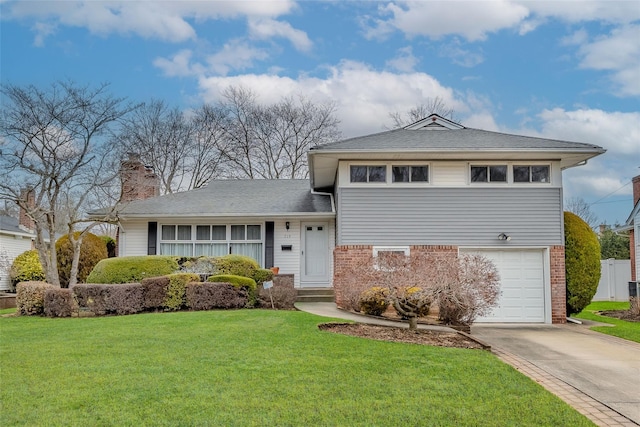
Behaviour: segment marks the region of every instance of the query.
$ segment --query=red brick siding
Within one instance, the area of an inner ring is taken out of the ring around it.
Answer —
[[[345,245],[334,248],[334,277],[333,281],[336,303],[340,308],[345,306],[344,300],[345,284],[344,278],[353,273],[354,267],[360,264],[366,259],[371,259],[373,246],[369,245]],[[566,323],[566,294],[564,246],[551,246],[550,251],[551,305],[552,323]],[[411,253],[449,253],[456,254],[459,249],[455,246],[440,245],[436,246],[428,246],[410,246]]]
[[[565,267],[565,250],[564,246],[550,246],[550,268],[551,290],[551,311],[552,323],[566,323],[566,290]]]

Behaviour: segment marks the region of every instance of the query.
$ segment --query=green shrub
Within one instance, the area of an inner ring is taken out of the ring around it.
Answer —
[[[77,283],[84,283],[96,264],[101,260],[107,258],[107,249],[102,239],[92,233],[86,233],[82,239],[78,266],[77,279]],[[65,288],[69,285],[71,269],[74,251],[68,235],[64,235],[57,240],[55,245],[56,249],[57,265],[60,282],[61,287]],[[81,232],[74,232],[74,238],[79,238]]]
[[[112,236],[105,235],[101,235],[99,236],[98,236],[104,243],[107,250],[107,256],[110,258],[116,257],[116,244],[117,246],[116,240],[111,237]]]
[[[256,281],[257,285],[261,285],[265,282],[270,281],[272,281],[274,277],[274,274],[272,270],[259,268],[255,272],[252,278]]]
[[[166,290],[166,297],[164,303],[165,310],[172,311],[180,310],[186,306],[186,285],[190,282],[199,282],[199,275],[191,273],[177,273],[166,276],[169,280]]]
[[[149,255],[151,256],[140,256],[120,257],[103,259],[96,265],[91,273],[86,280],[89,283],[134,283],[142,281],[144,278],[161,276],[171,274],[178,270],[179,267],[175,257],[167,256]]]
[[[215,259],[217,270],[217,275],[232,275],[241,276],[253,279],[256,273],[260,268],[259,264],[252,258],[244,255],[226,255]]]
[[[55,288],[53,286],[44,282],[32,281],[18,283],[17,288],[16,300],[17,312],[21,315],[41,315],[44,311],[44,294],[47,289]]]
[[[44,315],[48,317],[69,317],[78,311],[76,302],[74,301],[72,290],[67,288],[57,288],[53,287],[45,290],[44,295]]]
[[[380,287],[373,287],[368,289],[367,289],[361,293],[359,303],[361,311],[366,314],[369,315],[379,316],[386,311],[389,305],[388,293],[388,289]]]
[[[28,250],[17,256],[13,262],[10,271],[10,278],[13,288],[20,282],[37,281],[45,281],[45,274],[42,266],[40,262],[39,255],[37,250]]]
[[[224,275],[217,275],[209,277],[207,281],[210,282],[220,282],[229,283],[237,288],[242,288],[247,291],[248,301],[248,307],[254,307],[257,302],[257,286],[256,281],[249,277],[245,277],[237,275],[226,274]]]
[[[567,316],[581,312],[591,301],[597,290],[601,273],[600,252],[600,246],[596,235],[586,222],[576,215],[569,212],[564,212],[565,246],[566,292],[566,300]]]
[[[243,288],[238,288],[229,283],[215,283],[211,282],[199,283],[191,282],[186,285],[186,302],[188,307],[193,310],[226,309],[233,309],[242,308],[246,306],[248,302],[247,291]]]

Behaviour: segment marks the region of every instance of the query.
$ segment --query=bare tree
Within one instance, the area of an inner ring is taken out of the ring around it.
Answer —
[[[583,219],[592,229],[598,225],[598,218],[596,214],[592,211],[590,205],[583,198],[579,197],[573,197],[564,200],[564,207],[565,211],[571,212]]]
[[[72,82],[58,82],[45,89],[32,86],[3,85],[1,93],[6,98],[0,120],[0,134],[3,138],[0,159],[0,167],[5,173],[5,178],[0,183],[0,199],[15,200],[33,222],[36,236],[35,243],[48,282],[60,287],[55,247],[56,225],[60,221],[59,217],[63,215],[74,251],[70,282],[71,286],[76,283],[81,242],[84,236],[97,221],[111,221],[109,213],[103,218],[90,221],[83,218],[83,212],[92,190],[114,180],[117,170],[106,168],[111,150],[104,142],[113,125],[135,107],[124,104],[124,99],[112,97],[107,91],[108,85],[102,84],[95,88],[77,85]],[[80,231],[78,238],[74,236],[73,231]]]
[[[191,179],[189,164],[192,160],[191,151],[192,145],[193,127],[178,108],[170,108],[163,100],[153,100],[139,107],[124,123],[118,138],[120,145],[121,151],[138,153],[145,164],[152,166],[161,179],[161,194],[172,193],[181,189],[185,190],[185,183]]]
[[[335,117],[335,106],[331,104],[316,104],[300,96],[296,98],[285,98],[273,105],[260,105],[255,94],[249,90],[239,87],[228,87],[223,94],[224,99],[219,105],[221,111],[225,111],[225,118],[223,122],[224,145],[220,147],[223,156],[231,166],[227,172],[228,176],[235,178],[262,178],[269,179],[292,178],[304,178],[308,176],[307,153],[310,148],[336,140],[340,135],[338,128],[339,121]]]
[[[418,121],[434,113],[439,115],[442,117],[455,122],[459,122],[455,116],[455,110],[447,106],[446,102],[440,97],[438,96],[434,98],[427,98],[424,103],[417,105],[404,113],[396,112],[389,113],[390,118],[392,119],[393,123],[391,128],[401,128]]]

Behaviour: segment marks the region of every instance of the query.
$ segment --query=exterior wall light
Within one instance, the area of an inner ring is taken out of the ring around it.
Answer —
[[[498,235],[498,239],[504,241],[509,241],[511,240],[511,236],[510,236],[505,233],[501,233]]]
[[[288,220],[285,224],[286,231],[287,230],[291,229],[290,228],[290,223]]]

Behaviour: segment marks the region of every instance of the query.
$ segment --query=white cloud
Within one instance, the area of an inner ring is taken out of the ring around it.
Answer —
[[[565,197],[582,197],[590,203],[617,190],[616,195],[630,194],[630,187],[624,185],[637,173],[640,161],[640,112],[608,112],[596,109],[580,109],[569,111],[559,108],[550,110],[543,110],[538,116],[540,130],[522,129],[516,132],[550,138],[580,142],[598,145],[606,149],[606,153],[588,161],[587,165],[566,170],[563,174],[564,192]],[[617,218],[621,220],[626,211],[626,207]]]
[[[462,44],[458,38],[454,38],[451,42],[446,43],[441,46],[439,52],[440,56],[447,57],[451,59],[453,63],[465,67],[470,68],[480,64],[485,60],[482,53],[471,51],[462,47]]]
[[[516,2],[527,8],[534,14],[543,17],[551,17],[563,20],[567,22],[573,23],[589,21],[602,21],[612,23],[629,23],[640,18],[640,9],[636,1],[618,0],[593,0],[589,1],[579,0],[549,1],[538,1],[525,0]]]
[[[635,96],[640,95],[640,25],[630,25],[614,29],[609,35],[601,37],[593,42],[582,45],[578,53],[581,58],[580,67],[584,68],[602,70],[609,70],[613,72],[612,79],[617,86],[620,95],[627,96]]]
[[[223,77],[201,77],[199,82],[204,100],[208,102],[214,102],[218,100],[222,91],[230,85],[242,86],[253,90],[263,102],[275,102],[285,96],[302,93],[306,96],[318,102],[335,102],[337,107],[337,115],[340,120],[344,136],[353,136],[381,131],[385,125],[391,125],[389,113],[399,111],[406,111],[430,98],[441,97],[448,106],[458,111],[468,110],[464,100],[456,96],[451,88],[444,87],[434,78],[426,73],[416,72],[399,74],[374,70],[360,62],[344,61],[336,66],[329,67],[326,77],[301,76],[296,79],[274,75],[247,75]]]
[[[202,21],[238,17],[273,17],[288,13],[295,7],[295,2],[290,0],[263,2],[233,1],[167,1],[159,2],[137,1],[29,1],[13,2],[5,6],[4,19],[17,19],[32,18],[37,20],[37,25],[33,27],[36,32],[36,41],[42,42],[48,34],[47,29],[54,25],[62,25],[85,28],[92,33],[105,36],[112,34],[128,35],[133,34],[146,38],[151,38],[174,42],[180,42],[196,38],[196,31],[188,20]]]
[[[313,45],[305,32],[294,28],[288,23],[268,18],[253,18],[248,21],[250,36],[257,39],[269,39],[275,37],[281,37],[290,41],[298,51],[309,52]]]
[[[232,40],[226,43],[220,51],[212,55],[208,56],[207,61],[209,70],[217,74],[224,75],[233,70],[243,70],[252,66],[255,60],[262,60],[267,58],[268,54],[262,50],[251,46],[247,43],[241,40]]]
[[[569,46],[582,45],[588,41],[588,35],[587,31],[583,28],[582,28],[561,39],[561,44],[565,46]]]
[[[379,9],[382,16],[391,15],[390,19],[375,19],[373,25],[366,28],[367,36],[371,38],[384,36],[394,29],[400,30],[408,36],[425,36],[436,39],[445,35],[456,34],[470,41],[481,40],[485,39],[488,33],[495,32],[505,28],[515,27],[530,14],[526,7],[506,0],[483,2],[476,1],[463,3],[452,2],[401,1],[394,3],[390,3]]]
[[[172,77],[193,75],[195,72],[190,64],[192,55],[192,51],[187,49],[178,52],[169,59],[160,57],[155,59],[153,62],[154,65],[162,70],[166,76]]]
[[[401,72],[412,72],[415,68],[419,61],[417,57],[413,55],[412,47],[410,46],[399,49],[396,57],[387,61],[386,62],[386,66]]]

